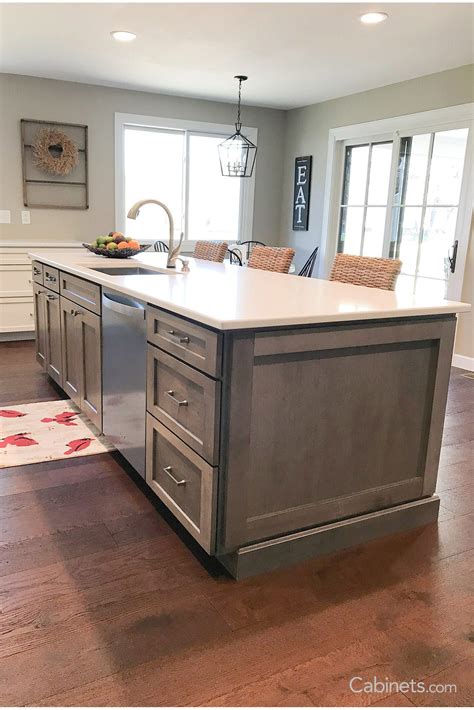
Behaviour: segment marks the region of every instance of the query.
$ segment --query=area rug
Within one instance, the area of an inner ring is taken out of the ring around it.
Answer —
[[[71,400],[57,400],[45,402],[24,404],[0,409],[0,468],[15,466],[103,453],[114,449],[92,424],[78,409]]]

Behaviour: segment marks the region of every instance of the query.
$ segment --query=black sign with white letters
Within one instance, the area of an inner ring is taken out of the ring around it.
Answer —
[[[294,193],[293,210],[293,231],[308,231],[309,209],[311,177],[312,160],[312,156],[306,156],[304,157],[296,157],[295,162]]]

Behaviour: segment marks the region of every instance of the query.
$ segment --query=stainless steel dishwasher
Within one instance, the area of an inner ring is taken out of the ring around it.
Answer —
[[[103,431],[107,438],[122,454],[143,478],[145,475],[145,432],[146,410],[146,335],[145,304],[131,297],[103,288],[102,301],[102,348],[103,352],[102,365],[103,389]]]

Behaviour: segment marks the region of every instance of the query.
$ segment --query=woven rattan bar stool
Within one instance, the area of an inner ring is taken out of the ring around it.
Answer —
[[[401,269],[401,261],[397,259],[390,259],[360,256],[338,253],[334,260],[329,280],[376,288],[394,291],[397,278]]]
[[[283,273],[288,273],[295,253],[294,249],[290,248],[286,248],[255,246],[251,252],[247,267]]]
[[[195,247],[193,256],[197,259],[206,260],[221,263],[223,262],[229,245],[225,242],[197,241]]]

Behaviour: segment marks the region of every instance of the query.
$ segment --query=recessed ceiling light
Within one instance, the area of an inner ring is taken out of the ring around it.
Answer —
[[[123,42],[129,42],[135,39],[136,39],[136,34],[133,33],[128,31],[113,31],[112,30],[111,35],[115,40]]]
[[[384,12],[380,12],[369,12],[361,15],[360,18],[361,22],[365,24],[376,24],[380,23],[384,21],[388,18],[388,14]]]

